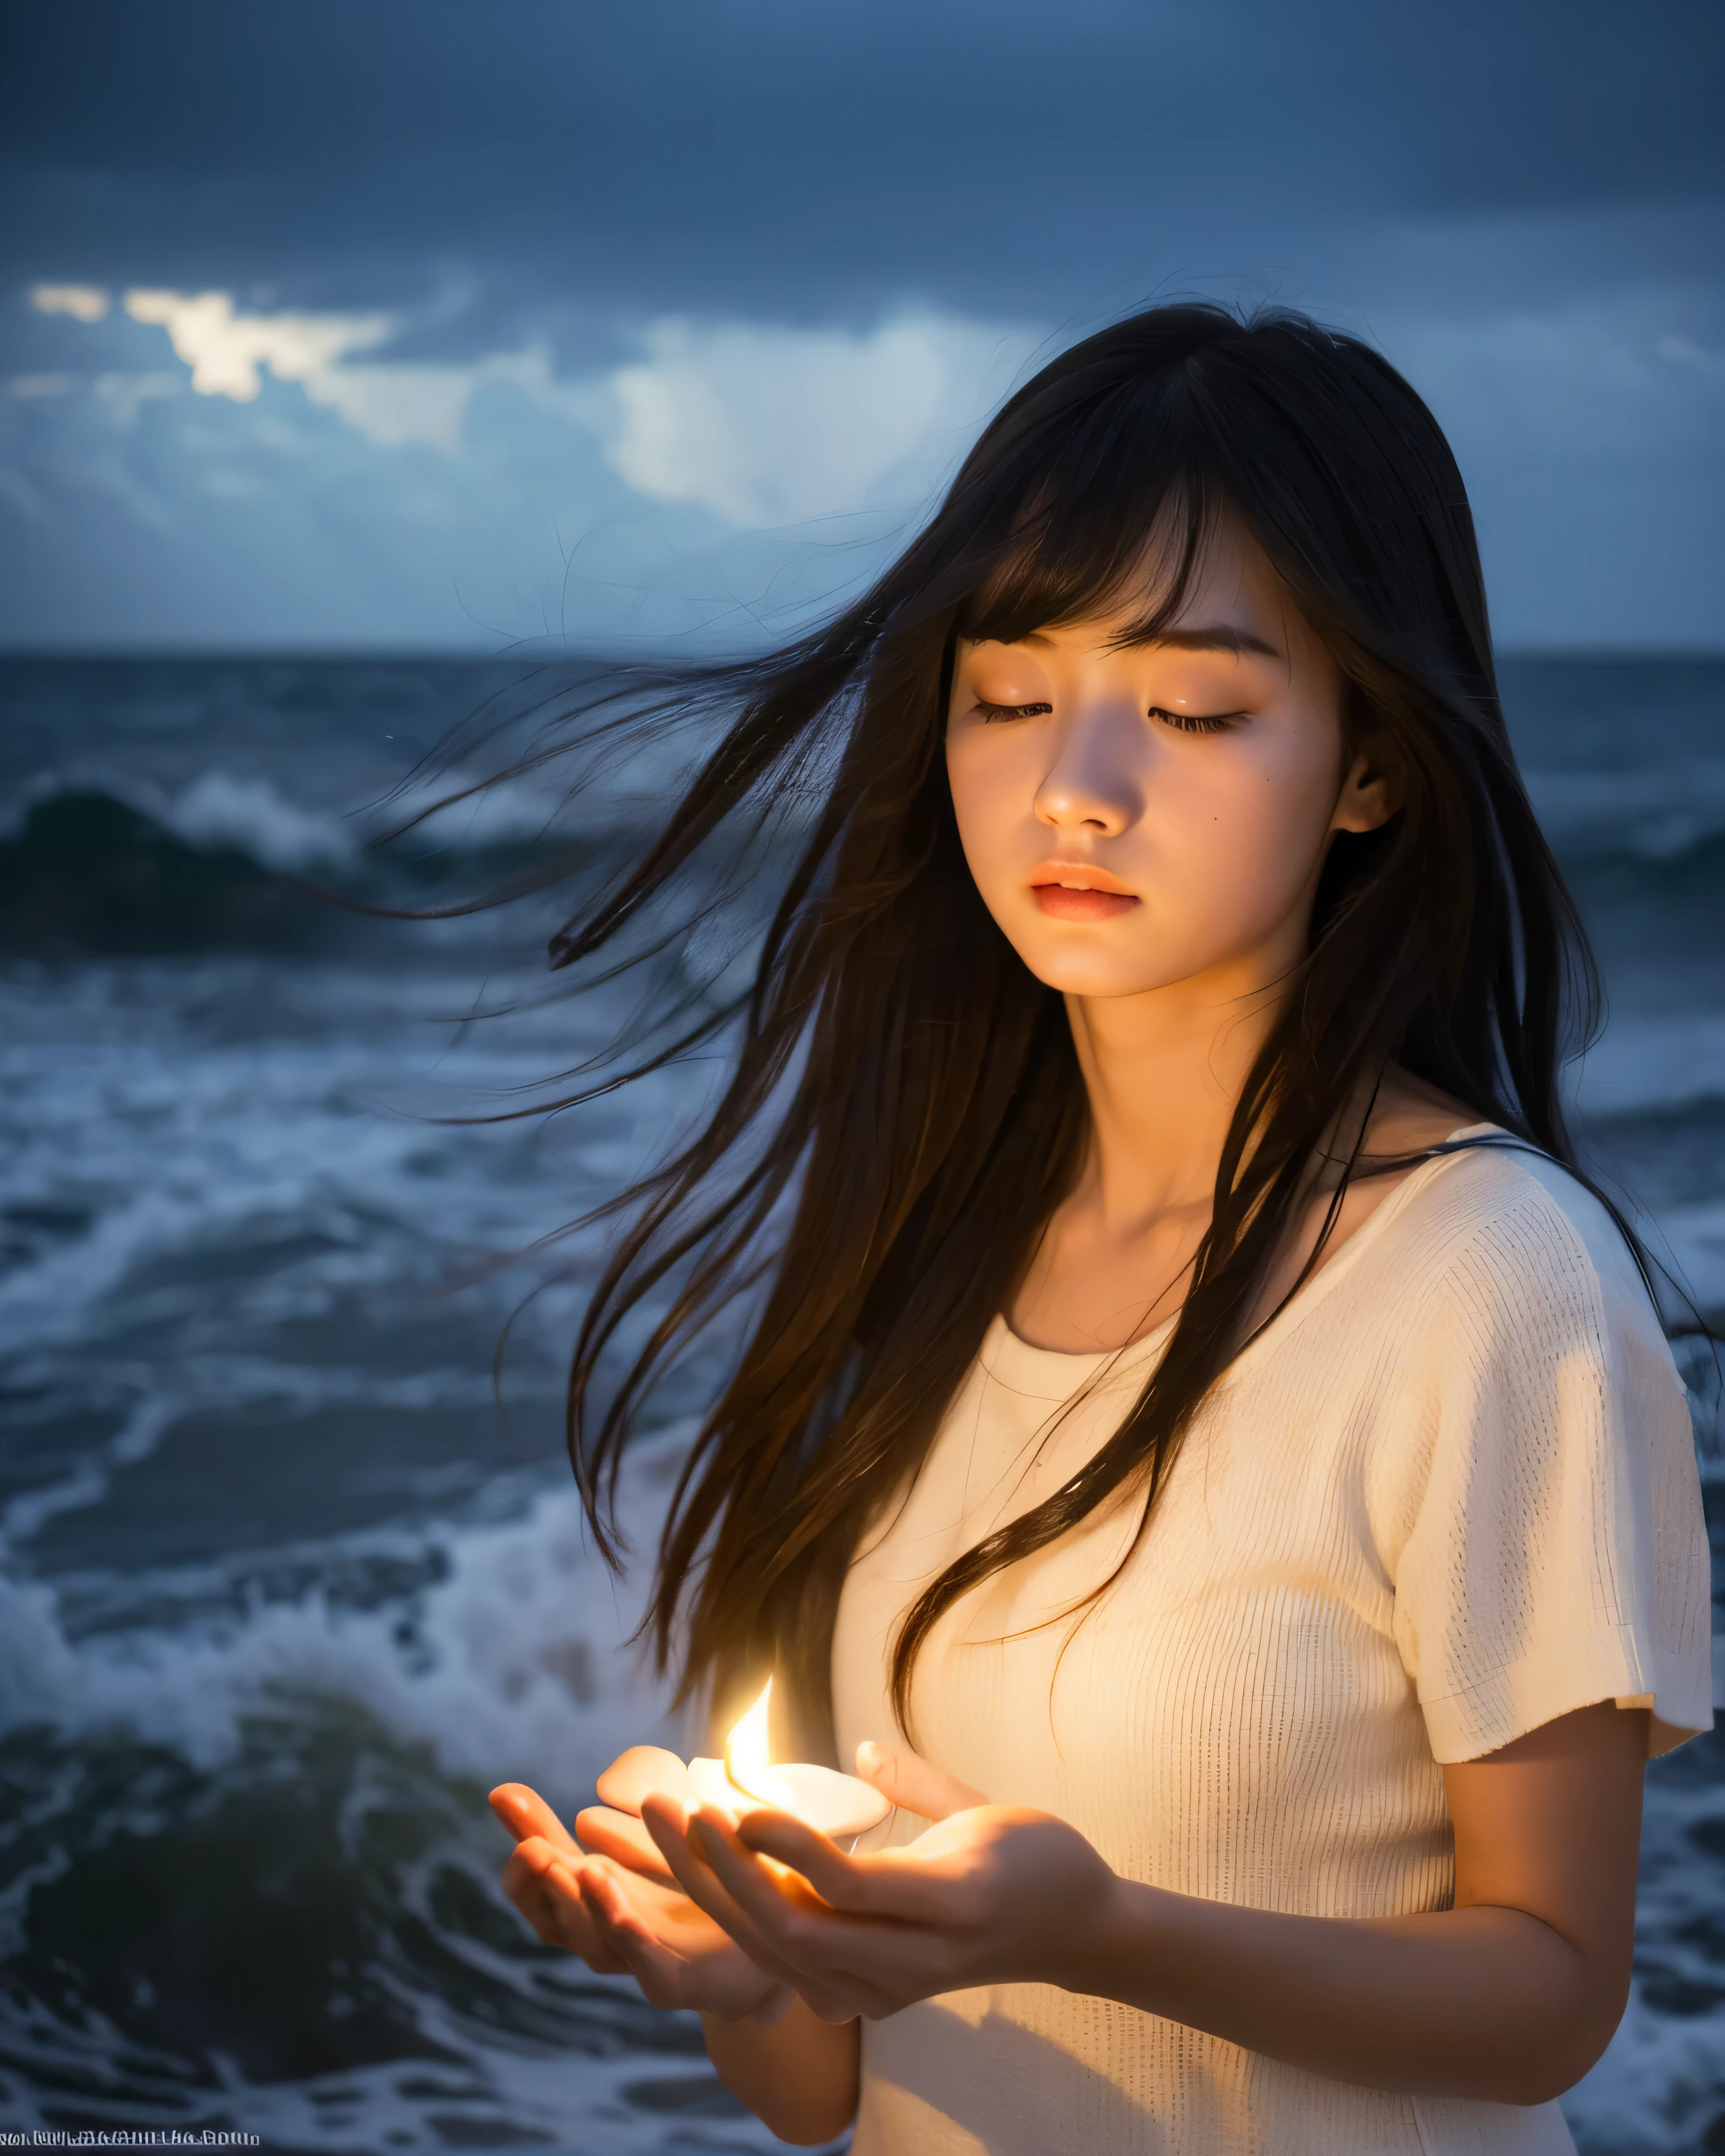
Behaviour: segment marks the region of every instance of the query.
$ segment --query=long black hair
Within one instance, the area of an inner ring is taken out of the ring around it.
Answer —
[[[1560,1163],[1575,1164],[1558,1095],[1563,1055],[1596,1020],[1598,988],[1582,930],[1517,773],[1499,701],[1476,535],[1457,464],[1426,405],[1377,352],[1297,315],[1182,304],[1139,313],[1067,350],[1013,397],[983,433],[927,525],[861,599],[783,652],[660,688],[631,725],[723,711],[722,734],[647,847],[553,939],[554,964],[594,971],[664,939],[681,877],[730,832],[736,859],[777,816],[783,883],[750,979],[728,1009],[696,1017],[645,1061],[664,1061],[730,1028],[728,1079],[693,1137],[606,1210],[624,1224],[581,1322],[567,1391],[569,1449],[600,1547],[617,1558],[608,1499],[643,1399],[693,1336],[731,1310],[749,1327],[675,1484],[644,1629],[685,1690],[777,1666],[799,1706],[806,1757],[830,1744],[829,1651],[838,1592],[860,1533],[913,1474],[993,1316],[1005,1305],[1082,1159],[1088,1109],[1061,998],[1029,973],[985,910],[962,857],[942,754],[954,642],[1096,616],[1135,590],[1152,527],[1176,536],[1145,637],[1174,619],[1218,516],[1241,519],[1341,671],[1348,737],[1395,773],[1402,805],[1381,830],[1336,839],[1322,877],[1308,950],[1244,1087],[1217,1168],[1212,1215],[1167,1347],[1120,1428],[1060,1491],[952,1562],[911,1608],[895,1642],[894,1704],[906,1728],[915,1655],[955,1599],[1125,1492],[1149,1516],[1198,1405],[1240,1348],[1271,1258],[1286,1242],[1325,1148],[1357,1164],[1368,1099],[1392,1060]],[[643,1299],[666,1303],[627,1378],[601,1401],[600,1360]]]

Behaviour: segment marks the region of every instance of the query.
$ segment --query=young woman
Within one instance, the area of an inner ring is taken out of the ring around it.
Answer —
[[[701,1810],[664,1753],[625,1753],[571,1835],[529,1789],[494,1798],[518,1840],[505,1886],[540,1935],[704,2018],[717,2071],[780,2136],[885,2152],[1547,2152],[1572,2147],[1553,2099],[1599,2056],[1627,1995],[1643,1762],[1711,1722],[1707,1553],[1684,1396],[1630,1244],[1578,1173],[1557,1097],[1567,998],[1591,981],[1579,929],[1523,793],[1497,702],[1479,562],[1461,476],[1430,413],[1377,354],[1300,318],[1171,306],[1123,322],[1062,355],[992,423],[925,531],[859,605],[784,657],[703,683],[742,711],[633,877],[571,927],[560,955],[598,952],[729,828],[797,803],[801,844],[759,960],[728,1091],[686,1150],[648,1183],[577,1348],[572,1436],[595,1525],[640,1392],[677,1342],[747,1288],[755,1321],[683,1476],[660,1554],[651,1625],[721,1730],[770,1669],[790,1700],[778,1755],[851,1761],[897,1805],[889,1845],[850,1855],[783,1814]],[[675,1301],[597,1430],[586,1409],[599,1354],[640,1296],[670,1278]]]

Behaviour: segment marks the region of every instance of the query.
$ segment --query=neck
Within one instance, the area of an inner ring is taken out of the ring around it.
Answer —
[[[1198,978],[1122,998],[1066,998],[1070,1023],[1089,1101],[1091,1135],[1082,1182],[1103,1218],[1121,1231],[1149,1218],[1189,1209],[1209,1210],[1222,1148],[1247,1076],[1276,1019],[1284,991],[1263,986],[1265,969],[1258,968]]]

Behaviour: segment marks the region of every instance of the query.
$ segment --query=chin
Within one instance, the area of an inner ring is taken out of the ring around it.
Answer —
[[[1164,966],[1122,963],[1118,957],[1099,953],[1051,952],[1029,950],[1020,945],[1019,953],[1036,978],[1059,993],[1084,998],[1108,998],[1129,996],[1165,987],[1183,976],[1178,970],[1171,973]]]

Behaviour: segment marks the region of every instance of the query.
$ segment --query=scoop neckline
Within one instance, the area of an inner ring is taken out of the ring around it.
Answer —
[[[1178,1319],[1178,1311],[1147,1333],[1117,1349],[1086,1352],[1053,1350],[1035,1347],[1014,1332],[1004,1312],[997,1312],[986,1332],[978,1358],[988,1375],[1034,1397],[1066,1398],[1078,1385],[1109,1367],[1128,1371],[1162,1347]],[[1286,1301],[1230,1362],[1224,1378],[1256,1353],[1266,1341],[1316,1306],[1352,1267],[1362,1246],[1368,1246],[1426,1181],[1458,1156],[1444,1152],[1420,1164],[1344,1243],[1328,1262]],[[1487,1121],[1457,1127],[1438,1142],[1446,1147],[1465,1138],[1497,1132],[1502,1127]],[[1057,1389],[1044,1395],[1039,1387],[1045,1382]]]

